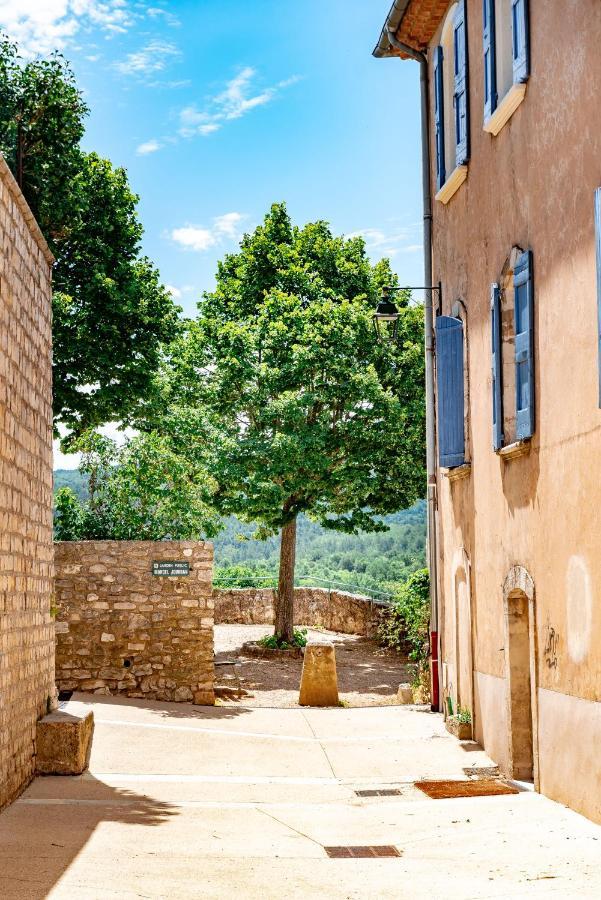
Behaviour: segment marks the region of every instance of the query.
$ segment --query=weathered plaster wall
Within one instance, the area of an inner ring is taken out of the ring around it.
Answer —
[[[211,586],[213,554],[212,544],[186,541],[151,542],[88,541],[55,543],[57,621],[56,626],[56,676],[59,689],[172,701],[191,701],[202,705],[214,703],[213,602]],[[190,565],[189,575],[171,578],[152,574],[152,561],[183,561]]]
[[[14,798],[34,774],[36,723],[54,697],[54,631],[50,615],[52,567],[51,316],[51,254],[4,160],[0,154],[0,809]]]
[[[601,819],[598,802],[601,762],[588,758],[588,748],[598,742],[598,722],[601,699],[601,531],[597,514],[601,506],[601,481],[598,476],[601,423],[599,403],[593,192],[601,183],[601,5],[595,0],[550,0],[530,3],[531,73],[524,101],[496,138],[483,131],[482,10],[480,0],[467,0],[471,119],[471,155],[467,179],[447,205],[434,202],[434,282],[443,282],[443,312],[449,316],[455,299],[465,302],[469,351],[471,475],[457,482],[439,477],[440,566],[445,642],[441,653],[452,678],[460,667],[455,631],[454,588],[458,550],[470,558],[476,733],[491,754],[501,761],[508,759],[508,724],[499,704],[499,685],[506,685],[506,666],[503,582],[512,565],[525,566],[535,582],[535,689],[540,697],[540,789],[594,818]],[[490,284],[499,279],[513,245],[534,251],[536,430],[529,455],[506,462],[492,451]],[[578,726],[576,732],[559,725],[564,714]]]
[[[375,634],[382,606],[369,598],[348,593],[317,588],[299,587],[294,591],[295,622],[300,625],[317,626],[342,633],[357,634],[371,637]],[[241,588],[237,589],[214,589],[215,613],[215,623],[274,624],[274,591],[270,589]]]

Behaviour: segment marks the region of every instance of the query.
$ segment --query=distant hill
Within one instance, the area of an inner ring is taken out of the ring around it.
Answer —
[[[306,583],[336,583],[350,587],[379,589],[387,592],[394,584],[405,581],[412,572],[426,565],[426,501],[420,501],[413,508],[382,518],[390,530],[380,533],[364,533],[355,536],[325,529],[304,516],[298,517],[296,577]],[[224,529],[214,540],[217,581],[226,584],[272,584],[278,570],[279,538],[273,537],[260,542],[252,538],[255,527],[231,517],[226,520]],[[55,490],[68,485],[82,500],[87,497],[86,479],[76,470],[56,470],[54,474]]]
[[[70,487],[80,499],[86,499],[88,495],[87,484],[87,479],[77,470],[58,469],[54,471],[54,488],[55,492],[62,487]]]

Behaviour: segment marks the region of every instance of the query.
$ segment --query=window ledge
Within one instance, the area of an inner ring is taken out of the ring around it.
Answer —
[[[462,465],[457,467],[445,469],[442,470],[444,476],[451,482],[459,481],[469,476],[471,472],[471,463],[465,463]]]
[[[435,196],[436,200],[444,204],[448,203],[451,198],[467,178],[468,166],[464,164],[455,167],[455,168]]]
[[[526,93],[527,83],[518,83],[513,85],[500,102],[493,114],[484,124],[484,130],[494,136],[498,134],[509,120],[524,99]]]
[[[497,455],[506,461],[528,455],[530,453],[531,443],[528,439],[527,441],[517,441],[501,448],[497,451]]]

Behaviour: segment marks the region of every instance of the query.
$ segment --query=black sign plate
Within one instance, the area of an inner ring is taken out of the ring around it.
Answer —
[[[156,576],[171,577],[177,577],[188,576],[190,572],[190,566],[188,562],[180,561],[154,561],[152,564],[152,574]]]

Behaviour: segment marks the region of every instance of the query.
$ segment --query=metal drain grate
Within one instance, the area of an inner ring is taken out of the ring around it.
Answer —
[[[395,846],[389,845],[373,845],[369,846],[338,846],[324,847],[329,858],[377,858],[400,857],[401,853]]]
[[[366,789],[364,790],[355,790],[354,793],[359,797],[376,797],[397,796],[401,796],[401,791],[397,789]]]

